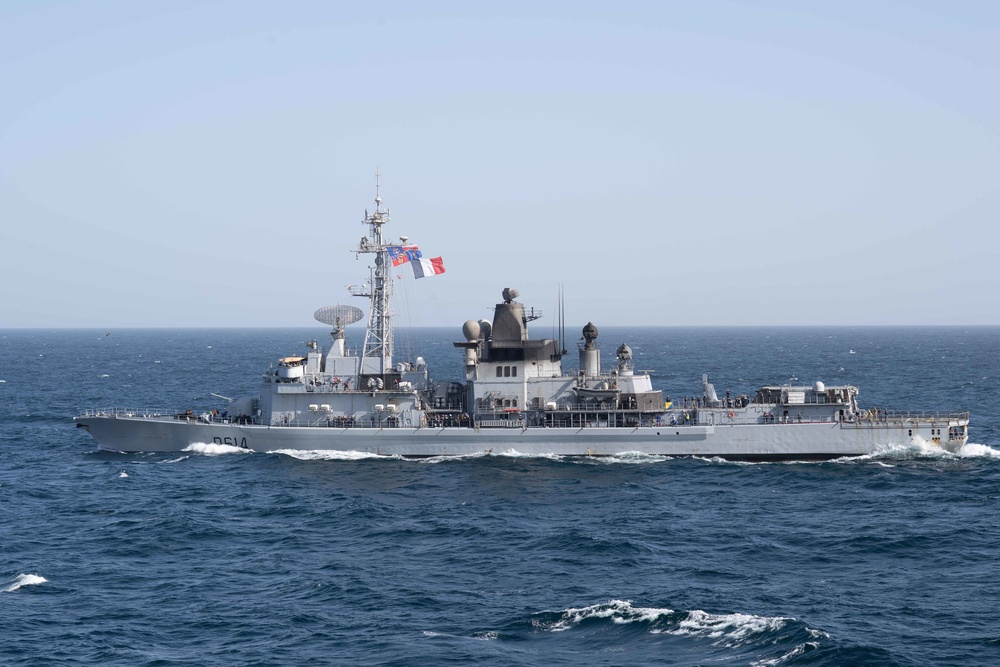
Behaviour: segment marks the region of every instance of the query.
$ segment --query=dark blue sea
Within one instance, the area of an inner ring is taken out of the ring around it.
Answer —
[[[891,409],[971,410],[970,444],[954,455],[918,445],[859,459],[826,462],[751,464],[622,455],[611,459],[567,459],[496,454],[456,459],[407,460],[304,452],[296,456],[210,447],[180,454],[142,455],[103,452],[71,419],[81,409],[115,406],[205,409],[222,405],[211,393],[233,396],[255,393],[261,374],[275,358],[304,350],[304,341],[327,336],[321,328],[297,330],[0,330],[0,665],[759,665],[1000,665],[1000,360],[1000,328],[713,328],[601,329],[606,362],[620,342],[629,342],[640,368],[654,370],[655,384],[674,398],[699,394],[701,373],[708,372],[719,392],[750,393],[760,385],[791,382],[859,385],[863,405]],[[461,376],[460,328],[399,331],[396,358],[424,355],[436,380]]]

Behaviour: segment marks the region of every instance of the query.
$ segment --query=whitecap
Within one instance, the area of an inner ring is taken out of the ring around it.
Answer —
[[[633,607],[630,601],[614,599],[605,604],[593,605],[581,608],[570,608],[563,611],[560,618],[548,628],[553,632],[565,631],[586,620],[596,618],[606,618],[617,624],[625,624],[635,622],[652,622],[663,616],[675,613],[673,610],[665,608],[653,608]]]
[[[121,478],[128,478],[129,476],[124,470],[120,472],[118,477]]]
[[[166,460],[161,463],[177,463],[185,460],[191,457],[187,456],[181,456],[181,457],[174,459]]]
[[[750,663],[751,667],[775,667],[788,661],[800,655],[804,654],[807,649],[815,650],[819,647],[818,643],[812,642],[807,642],[796,646],[784,654],[775,658],[761,660]]]
[[[214,456],[227,454],[246,453],[250,453],[254,450],[229,445],[210,443],[193,443],[180,451],[191,452],[208,456]]]
[[[108,378],[110,377],[109,374],[103,374],[99,377],[104,378]]]
[[[319,460],[345,460],[382,459],[395,459],[401,457],[395,456],[382,455],[374,453],[357,451],[321,450],[309,450],[279,449],[277,450],[270,450],[266,453],[273,454],[279,454],[306,461]]]
[[[700,610],[691,610],[685,619],[681,620],[675,629],[664,630],[664,632],[675,635],[698,636],[712,639],[714,644],[732,647],[745,642],[751,636],[779,630],[785,626],[786,622],[793,619],[782,617],[768,617],[737,613],[729,614],[713,614]]]
[[[570,608],[563,611],[558,619],[546,628],[552,632],[565,631],[589,619],[608,619],[615,624],[627,624],[639,622],[652,623],[659,621],[668,621],[667,627],[655,627],[649,630],[651,634],[664,634],[709,639],[716,646],[733,647],[748,643],[760,635],[781,630],[793,618],[760,616],[740,613],[724,614],[713,614],[697,609],[686,612],[677,612],[669,608],[633,607],[630,601],[615,599],[603,604],[579,608]],[[671,622],[668,617],[677,614],[684,616]]]
[[[0,592],[13,592],[24,586],[37,585],[48,582],[48,580],[38,575],[32,574],[20,574],[5,588],[0,589]]]

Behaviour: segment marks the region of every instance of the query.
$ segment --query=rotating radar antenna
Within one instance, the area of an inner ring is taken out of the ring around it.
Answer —
[[[319,322],[333,326],[336,333],[342,333],[344,327],[359,321],[364,317],[363,311],[357,307],[346,305],[335,305],[319,308],[314,314],[314,318]]]

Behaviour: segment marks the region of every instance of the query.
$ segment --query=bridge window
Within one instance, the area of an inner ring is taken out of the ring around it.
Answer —
[[[501,366],[497,366],[496,369],[496,376],[498,377],[502,377],[503,375],[503,369]]]

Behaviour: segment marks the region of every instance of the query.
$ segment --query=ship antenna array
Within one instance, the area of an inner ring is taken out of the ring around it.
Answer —
[[[560,282],[558,296],[558,318],[557,316],[558,326],[559,349],[561,355],[565,355],[567,351],[565,348],[565,317],[564,294],[563,286]]]
[[[366,211],[363,223],[370,226],[370,238],[363,237],[357,253],[375,253],[375,261],[370,273],[370,289],[362,291],[351,290],[357,296],[366,296],[370,298],[370,309],[362,356],[379,359],[377,373],[384,373],[392,367],[393,346],[391,326],[391,311],[392,281],[389,274],[391,266],[386,245],[383,239],[382,226],[390,221],[389,211],[381,209],[380,182],[380,172],[376,170],[376,184],[375,211],[370,214]],[[368,370],[376,370],[368,366]]]
[[[342,331],[343,327],[354,323],[362,319],[364,315],[362,310],[353,306],[345,305],[337,305],[333,306],[325,306],[315,311],[314,318],[321,323],[327,324],[335,328],[335,331]]]

